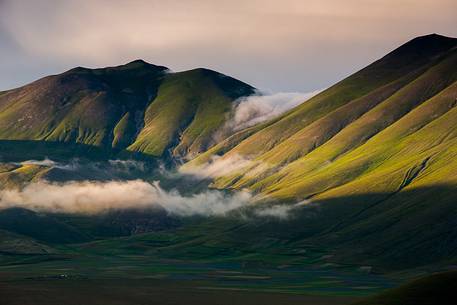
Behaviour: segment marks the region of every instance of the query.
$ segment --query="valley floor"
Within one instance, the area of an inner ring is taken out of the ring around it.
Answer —
[[[172,305],[191,305],[196,304],[227,305],[238,304],[249,305],[253,304],[274,305],[286,304],[319,305],[349,304],[360,298],[348,296],[299,295],[265,292],[257,292],[238,290],[230,290],[212,289],[206,286],[208,283],[196,281],[175,281],[155,279],[127,280],[95,280],[73,279],[60,279],[0,281],[0,305],[78,305],[82,304],[89,305],[101,304],[112,305],[130,305],[149,304]],[[2,278],[5,274],[0,274]]]

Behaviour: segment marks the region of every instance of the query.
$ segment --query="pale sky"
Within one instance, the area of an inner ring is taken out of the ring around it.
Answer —
[[[457,0],[451,0],[256,0],[162,0],[158,1],[74,0],[0,0],[0,90],[16,87],[46,75],[59,73],[76,66],[99,67],[123,64],[139,58],[151,63],[166,66],[175,71],[201,67],[213,69],[240,79],[258,88],[275,92],[286,91],[297,91],[304,92],[324,88],[365,66],[415,36],[436,33],[457,38]]]

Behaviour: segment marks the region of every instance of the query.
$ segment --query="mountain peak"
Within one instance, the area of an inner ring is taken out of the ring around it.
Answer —
[[[131,64],[138,65],[151,65],[142,59],[137,59],[135,60],[134,60],[126,64],[127,65],[133,65]]]
[[[146,69],[163,70],[161,71],[169,70],[167,67],[151,64],[141,59],[136,59],[136,60],[129,62],[126,64],[113,67],[108,67],[108,69],[126,70],[135,69]]]
[[[120,67],[131,68],[135,68],[152,67],[159,67],[167,69],[165,67],[154,65],[147,62],[141,59],[137,59],[135,60],[127,63],[127,64],[119,66]]]
[[[395,66],[398,68],[399,66],[416,65],[422,64],[430,60],[437,58],[437,56],[443,56],[457,46],[457,38],[447,37],[434,33],[422,36],[419,36],[408,41],[399,47],[395,49],[382,58],[380,63]]]
[[[419,54],[422,56],[429,54],[433,54],[442,52],[450,49],[457,46],[457,38],[447,37],[434,33],[426,35],[422,36],[419,36],[407,42],[394,51],[398,53],[412,53]]]
[[[114,66],[110,66],[102,68],[91,68],[83,67],[79,66],[71,69],[66,72],[75,73],[89,73],[93,72],[98,73],[114,72],[119,71],[119,72],[129,70],[146,70],[164,71],[169,70],[167,67],[151,64],[141,59],[135,60],[122,65]]]
[[[419,36],[413,39],[406,43],[406,45],[408,44],[412,44],[417,47],[417,46],[421,46],[426,47],[432,45],[456,45],[457,43],[457,38],[454,38],[437,34],[436,33],[432,33],[427,35]]]

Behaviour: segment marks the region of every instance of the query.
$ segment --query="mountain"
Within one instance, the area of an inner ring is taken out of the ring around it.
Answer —
[[[254,89],[248,85],[225,75],[206,69],[197,69],[174,74],[165,67],[152,65],[140,60],[136,60],[125,65],[99,69],[76,68],[59,75],[49,76],[17,89],[0,92],[0,140],[23,140],[74,143],[108,149],[126,150],[156,157],[164,157],[170,149],[170,155],[176,158],[194,155],[206,149],[213,144],[213,135],[224,122],[232,108],[233,101],[242,96],[252,94]]]
[[[386,56],[328,89],[245,138],[235,134],[241,141],[226,140],[189,163],[185,168],[201,165],[210,160],[210,156],[216,154],[225,159],[236,156],[251,160],[250,165],[235,171],[216,180],[215,187],[247,188],[285,200],[298,200],[323,195],[333,189],[336,196],[351,193],[350,187],[359,184],[369,184],[368,180],[375,179],[379,188],[370,187],[373,191],[399,188],[409,168],[418,167],[427,158],[427,166],[423,170],[433,167],[438,159],[431,150],[444,152],[453,140],[452,127],[456,89],[457,39],[431,35],[414,39]],[[384,186],[375,176],[385,169],[387,173],[383,175],[389,183]],[[435,147],[440,138],[444,140],[440,148]],[[394,183],[389,175],[395,175]],[[407,176],[404,182],[411,183]],[[393,164],[389,171],[388,164]],[[364,191],[371,190],[363,187]]]
[[[303,228],[294,228],[298,240],[330,244],[339,250],[336,255],[349,260],[363,255],[368,261],[379,263],[390,269],[428,264],[453,258],[457,255],[455,228],[457,207],[457,102],[457,39],[433,34],[413,39],[372,64],[350,76],[278,118],[262,126],[243,131],[221,142],[185,165],[182,171],[193,171],[206,168],[216,162],[237,162],[232,171],[223,173],[214,179],[213,187],[224,189],[248,189],[255,193],[259,202],[269,201],[274,203],[313,203],[320,206],[319,217],[306,220]]]
[[[285,201],[315,200],[357,195],[367,193],[387,192],[399,196],[400,191],[433,185],[445,185],[454,184],[457,177],[451,173],[457,166],[455,155],[456,141],[455,125],[457,113],[457,39],[444,37],[435,34],[414,39],[372,64],[347,78],[277,119],[257,130],[243,131],[220,143],[184,166],[183,170],[207,164],[215,154],[224,161],[234,157],[248,160],[247,164],[217,178],[214,187],[239,189],[246,187],[257,193]]]

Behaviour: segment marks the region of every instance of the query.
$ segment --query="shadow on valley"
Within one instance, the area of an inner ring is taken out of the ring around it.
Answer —
[[[161,208],[116,210],[95,215],[39,213],[19,208],[0,210],[0,229],[50,244],[76,244],[84,242],[94,242],[120,237],[139,242],[147,236],[158,234],[169,237],[163,248],[160,244],[143,244],[138,252],[153,250],[165,257],[186,258],[185,253],[206,245],[215,250],[208,253],[202,252],[197,259],[227,259],[226,254],[233,252],[254,253],[260,249],[273,252],[277,249],[286,254],[304,250],[311,244],[332,252],[331,260],[350,263],[368,263],[381,271],[388,271],[414,268],[441,262],[454,262],[457,256],[456,186],[437,186],[402,191],[393,195],[385,193],[368,194],[330,199],[291,209],[285,218],[278,218],[274,214],[261,216],[256,212],[264,206],[247,207],[232,211],[223,216],[200,216],[180,217],[169,214]],[[112,246],[117,246],[115,238]]]
[[[126,159],[130,158],[148,160],[153,160],[152,157],[142,153],[112,148],[108,149],[107,148],[84,144],[69,142],[43,141],[35,140],[0,140],[0,162],[18,162],[26,160],[49,158],[58,161],[66,161],[75,158],[83,158],[91,160],[106,160],[112,158],[121,158]]]
[[[144,153],[112,148],[107,148],[77,143],[24,140],[0,140],[0,189],[21,187],[32,181],[43,179],[53,182],[82,181],[88,180],[93,181],[117,181],[141,179],[148,181],[160,180],[161,186],[166,189],[176,189],[185,194],[193,193],[207,189],[210,179],[196,180],[189,176],[170,174],[175,172],[175,162],[167,152],[160,159]],[[36,164],[35,168],[20,169],[20,163],[26,161],[39,161],[31,164]],[[45,164],[46,160],[54,164]],[[54,166],[58,164],[63,166]]]
[[[298,295],[267,292],[252,292],[233,289],[215,289],[208,287],[208,283],[202,282],[178,281],[165,281],[157,279],[125,280],[73,280],[50,280],[11,282],[0,282],[0,293],[1,299],[0,304],[5,305],[78,305],[82,304],[91,305],[105,304],[110,305],[126,305],[149,304],[174,305],[232,305],[236,304],[251,305],[256,305],[260,304],[269,305],[287,304],[294,305],[321,305],[348,304],[360,298],[348,296],[328,296]]]
[[[68,293],[73,285],[79,286],[83,294],[91,294],[90,281],[98,281],[101,290],[109,291],[120,282],[127,283],[137,279],[159,279],[165,288],[147,292],[140,286],[126,284],[125,293],[158,297],[170,289],[186,298],[189,291],[186,287],[199,283],[199,287],[206,287],[204,300],[210,300],[217,295],[231,295],[234,301],[248,292],[278,293],[321,296],[324,304],[344,304],[344,301],[325,303],[325,297],[360,296],[370,295],[394,286],[421,273],[447,269],[456,264],[457,250],[455,188],[448,185],[400,191],[394,194],[369,194],[331,199],[291,209],[287,218],[259,215],[256,210],[264,207],[247,207],[233,211],[224,216],[202,217],[178,217],[169,215],[162,210],[133,210],[113,211],[95,216],[41,213],[16,208],[0,211],[0,273],[5,285],[12,285],[11,294],[17,289],[36,290],[48,285]],[[288,304],[295,304],[292,296],[281,296]],[[180,304],[177,299],[170,298],[170,304]],[[284,302],[272,300],[272,304]],[[126,301],[118,304],[133,304]]]
[[[279,304],[324,305],[341,305],[345,304],[360,305],[423,305],[435,304],[446,305],[454,304],[456,295],[457,271],[434,274],[419,278],[407,283],[374,296],[361,299],[355,296],[332,296],[287,294],[263,292],[252,292],[240,290],[227,290],[213,289],[204,282],[164,281],[159,279],[103,280],[78,279],[44,280],[37,281],[29,280],[9,282],[0,281],[1,305],[41,305],[66,304],[70,305],[83,304],[117,304],[121,305],[140,304],[167,304],[171,305],[190,304],[218,304],[222,305],[243,304],[247,305],[256,304],[275,305]]]

